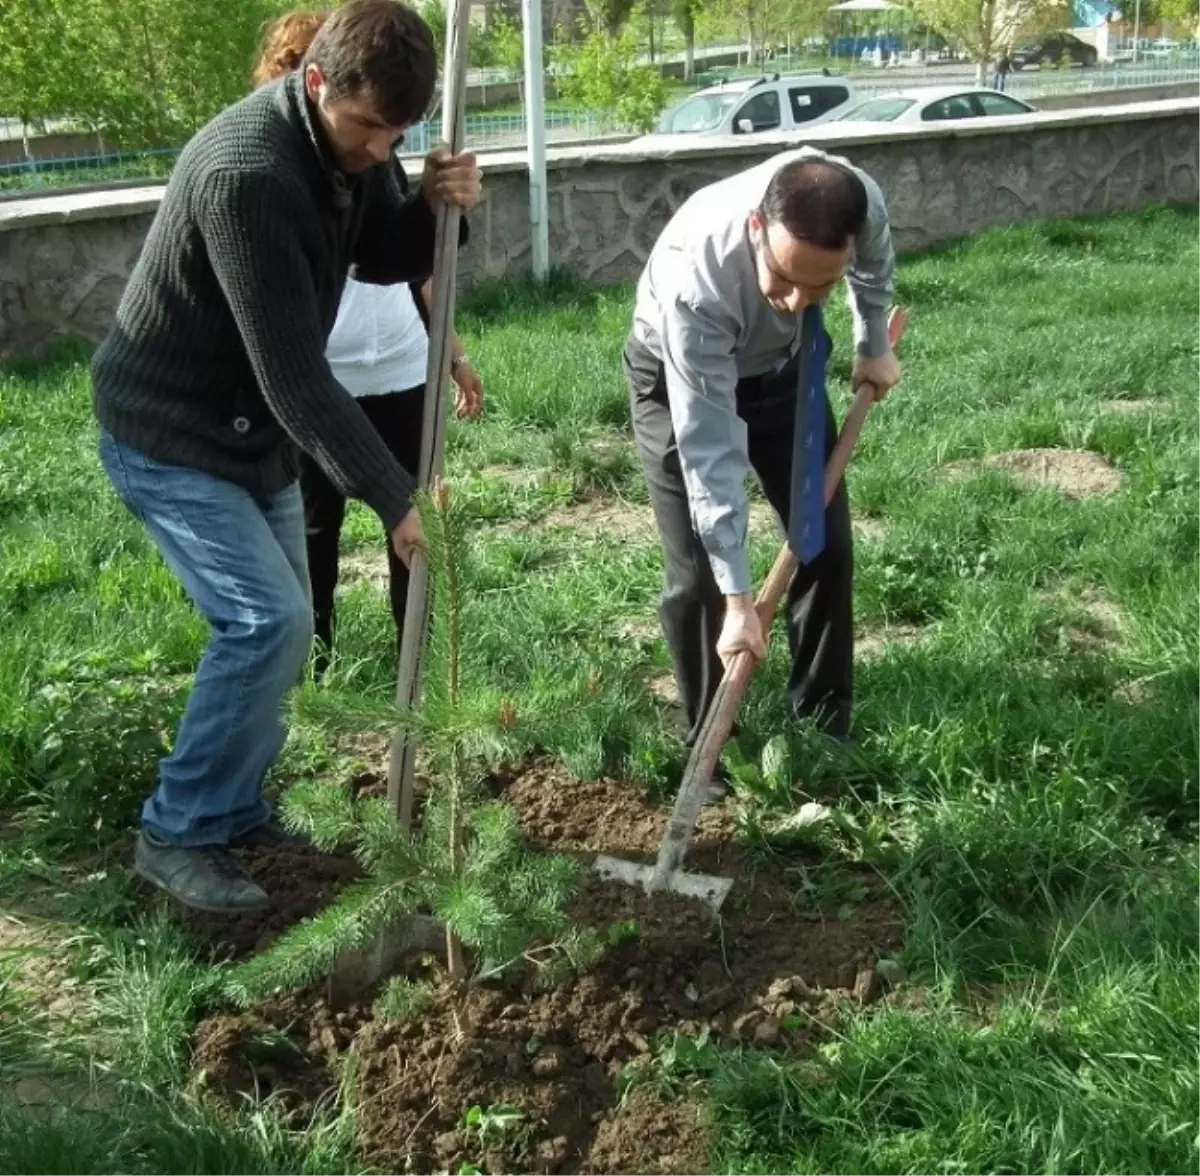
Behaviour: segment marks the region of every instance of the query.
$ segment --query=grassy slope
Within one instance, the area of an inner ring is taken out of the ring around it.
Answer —
[[[1197,629],[1196,216],[1166,212],[1094,223],[1050,224],[994,235],[902,266],[899,297],[914,310],[904,384],[870,422],[850,476],[855,513],[879,524],[859,543],[856,604],[862,628],[884,637],[919,625],[918,641],[888,643],[858,670],[863,751],[836,762],[794,737],[794,756],[810,796],[838,800],[868,832],[829,843],[813,885],[835,888],[847,854],[874,860],[910,906],[912,931],[904,962],[927,993],[919,1008],[864,1019],[804,1066],[749,1054],[711,1058],[713,1098],[729,1171],[1195,1170]],[[182,1074],[181,1042],[209,981],[161,926],[139,926],[117,834],[133,817],[205,634],[139,530],[115,503],[96,466],[84,368],[72,363],[0,377],[0,800],[20,832],[0,847],[0,910],[51,912],[75,938],[65,960],[92,1010],[66,1036],[119,1073],[166,1088]],[[560,282],[546,292],[481,291],[460,324],[490,391],[487,420],[452,430],[450,467],[481,526],[471,565],[469,676],[512,692],[537,741],[584,775],[617,770],[652,787],[668,787],[681,766],[667,715],[647,703],[645,681],[667,666],[650,624],[661,570],[653,537],[615,525],[588,535],[536,525],[576,499],[595,494],[645,502],[625,435],[627,415],[617,355],[628,314],[628,290],[591,291]],[[1022,491],[997,472],[955,481],[938,472],[943,463],[1033,445],[1087,448],[1105,456],[1125,477],[1119,493],[1076,503],[1050,491]],[[387,693],[389,619],[380,593],[359,581],[345,592],[338,690]],[[785,726],[781,640],[750,694],[744,745],[752,752]],[[279,775],[339,770],[339,759],[320,729],[301,726]],[[372,562],[380,549],[375,520],[356,507],[345,537],[351,559]],[[837,375],[844,391],[847,321],[839,307]],[[1146,411],[1115,412],[1111,400],[1154,398]],[[121,1031],[98,1013],[121,992]],[[17,1052],[35,1056],[49,1029],[28,1034]],[[754,553],[763,572],[776,545],[765,536]],[[0,1119],[0,1141],[15,1141],[12,1116]],[[3,999],[24,1000],[10,976]]]

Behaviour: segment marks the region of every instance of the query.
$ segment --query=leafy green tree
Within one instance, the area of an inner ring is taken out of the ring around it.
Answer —
[[[1200,21],[1200,0],[1152,0],[1159,20],[1168,24],[1178,33],[1186,33],[1193,36],[1197,34],[1197,26]]]
[[[110,141],[126,147],[177,145],[223,108],[246,93],[253,57],[264,21],[277,13],[279,5],[271,0],[0,0],[0,107],[36,117],[60,117],[102,133]]]
[[[715,8],[726,17],[726,27],[732,26],[748,40],[752,60],[763,62],[768,49],[789,39],[801,38],[822,28],[827,9],[821,0],[716,0]]]
[[[444,61],[446,45],[447,21],[447,15],[446,8],[442,0],[426,0],[417,6],[420,14],[429,26],[433,35],[440,65]]]
[[[558,93],[563,98],[584,108],[613,111],[622,124],[643,132],[651,129],[667,100],[667,86],[657,68],[639,61],[637,38],[632,26],[628,26],[619,36],[611,36],[601,28],[593,28],[577,44],[556,46],[554,56],[564,70],[557,80]]]
[[[522,27],[520,20],[501,10],[496,10],[485,28],[474,33],[472,40],[475,63],[480,66],[512,70],[521,70],[524,61]]]
[[[685,58],[684,77],[686,81],[692,81],[695,73],[695,62],[694,58],[696,41],[697,13],[702,7],[701,0],[671,0],[671,17],[685,41]]]
[[[0,116],[19,119],[23,124],[26,154],[30,151],[28,131],[41,121],[68,113],[72,74],[70,52],[74,30],[67,0],[0,0]]]
[[[989,65],[1021,35],[1033,29],[1061,25],[1069,14],[1068,0],[913,0],[914,13],[931,28],[948,39],[961,43],[976,64],[977,82],[985,83]]]
[[[591,31],[601,31],[611,38],[617,37],[627,25],[637,0],[584,0],[587,23]]]

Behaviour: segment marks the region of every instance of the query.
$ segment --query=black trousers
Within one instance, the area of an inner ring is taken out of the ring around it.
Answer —
[[[724,616],[724,598],[716,584],[706,552],[693,527],[667,397],[662,364],[631,336],[626,342],[623,359],[629,392],[634,433],[664,554],[664,582],[659,611],[687,721],[689,743],[694,742],[724,669],[715,650]],[[788,688],[796,714],[813,719],[832,735],[845,735],[849,729],[853,679],[852,536],[848,496],[843,482],[826,512],[825,548],[814,561],[797,569],[785,603],[791,665]],[[791,362],[778,374],[742,379],[737,386],[737,412],[747,425],[749,461],[786,532],[789,510],[794,420],[797,405],[798,361]],[[837,442],[836,422],[826,399],[826,456]]]
[[[314,631],[318,644],[317,669],[323,669],[333,648],[336,623],[334,599],[339,572],[339,542],[347,501],[310,456],[301,454],[301,484],[305,511],[308,563],[313,602]],[[363,397],[358,402],[400,465],[415,478],[419,467],[423,408],[423,386],[403,391]],[[397,650],[402,632],[410,572],[396,554],[389,535],[385,533],[391,610],[395,621]]]

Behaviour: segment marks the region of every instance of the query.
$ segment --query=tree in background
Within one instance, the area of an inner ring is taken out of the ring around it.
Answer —
[[[447,18],[445,5],[439,0],[425,0],[417,6],[419,13],[429,26],[433,35],[439,63],[444,61],[446,42]]]
[[[706,16],[712,22],[723,22],[725,28],[733,27],[748,43],[751,60],[760,63],[765,62],[768,50],[777,45],[789,43],[821,30],[828,6],[823,0],[711,0],[693,18],[698,25]]]
[[[580,41],[574,44],[560,42],[551,49],[551,58],[561,71],[556,82],[559,96],[585,109],[612,110],[622,124],[643,132],[651,130],[666,102],[667,87],[658,67],[641,62],[636,28],[642,23],[634,17],[619,33],[610,33],[611,22],[615,17],[615,7],[625,0],[610,0],[607,8],[589,11],[592,22]]]
[[[990,64],[1020,37],[1033,31],[1062,26],[1069,16],[1068,0],[912,0],[915,13],[933,29],[948,39],[961,43],[976,65],[976,79],[979,84],[985,84]]]
[[[181,143],[216,113],[247,93],[250,67],[263,24],[283,7],[272,0],[0,0],[0,110],[34,118],[59,117],[100,133],[109,141],[124,147],[167,146]]]
[[[671,17],[684,39],[685,50],[684,80],[691,82],[695,77],[695,55],[697,14],[701,7],[701,0],[671,0]]]
[[[524,61],[522,26],[520,16],[516,17],[503,10],[493,10],[484,28],[472,27],[470,45],[472,63],[478,66],[520,71]]]
[[[24,153],[30,159],[29,131],[44,119],[61,116],[70,76],[66,69],[67,55],[62,49],[70,38],[70,25],[64,0],[0,0],[0,117],[15,118],[21,121]]]
[[[1144,30],[1160,23],[1168,26],[1177,34],[1185,33],[1194,36],[1198,33],[1197,25],[1200,20],[1200,0],[1141,0],[1141,25]],[[1127,0],[1122,6],[1127,23],[1132,21],[1134,6],[1134,0]]]

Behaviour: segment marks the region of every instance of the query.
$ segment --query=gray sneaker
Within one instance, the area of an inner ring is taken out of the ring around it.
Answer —
[[[224,846],[179,847],[158,839],[144,830],[139,833],[136,844],[134,868],[137,873],[187,907],[216,914],[236,914],[263,909],[269,904],[268,894],[250,878]]]

